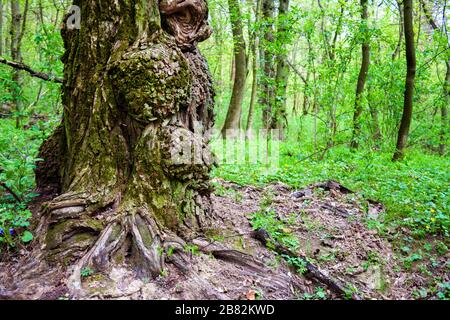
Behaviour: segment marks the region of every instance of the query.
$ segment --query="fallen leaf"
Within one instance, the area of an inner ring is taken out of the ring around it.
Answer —
[[[251,290],[247,292],[246,296],[247,300],[256,300],[256,292],[253,290]]]

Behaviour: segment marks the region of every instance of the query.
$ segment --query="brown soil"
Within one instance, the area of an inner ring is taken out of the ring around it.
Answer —
[[[223,181],[215,180],[219,187],[212,199],[217,218],[215,228],[207,232],[205,241],[249,254],[265,264],[269,272],[261,273],[235,263],[217,259],[204,252],[202,246],[186,256],[190,266],[190,271],[183,271],[169,263],[164,273],[156,279],[140,279],[125,266],[114,268],[108,276],[95,273],[83,279],[85,294],[77,299],[253,299],[257,298],[272,299],[302,299],[317,292],[319,287],[323,287],[327,298],[339,298],[321,284],[298,273],[271,250],[262,246],[254,237],[250,219],[251,214],[260,210],[260,205],[263,201],[280,221],[285,222],[286,232],[295,236],[300,244],[297,253],[306,257],[326,275],[356,292],[362,299],[412,299],[412,290],[427,283],[426,277],[416,272],[406,272],[386,236],[379,236],[376,230],[368,230],[366,221],[369,213],[375,220],[384,208],[381,204],[367,201],[346,189],[333,188],[329,189],[311,187],[296,193],[283,184],[274,184],[264,188],[244,187]],[[67,274],[54,270],[51,277],[43,276],[41,280],[33,278],[33,290],[19,290],[23,293],[15,298],[55,299],[72,297],[66,286]],[[23,248],[16,257],[0,260],[0,283],[11,280],[18,267],[28,252]],[[435,277],[437,273],[446,278],[445,259],[449,258],[444,256],[441,264],[445,267],[432,270]],[[31,208],[37,211],[38,203]]]

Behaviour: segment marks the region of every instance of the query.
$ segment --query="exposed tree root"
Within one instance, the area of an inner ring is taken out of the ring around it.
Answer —
[[[124,263],[132,266],[138,277],[155,277],[161,274],[164,269],[165,261],[169,261],[180,268],[181,270],[186,271],[186,263],[183,257],[183,251],[185,243],[182,239],[172,235],[168,232],[163,230],[149,214],[146,210],[141,209],[133,214],[126,215],[119,220],[111,222],[107,226],[101,233],[98,239],[91,249],[77,262],[72,271],[68,284],[70,291],[76,296],[84,296],[82,285],[82,269],[89,268],[107,274],[114,264],[119,264]],[[170,257],[167,256],[170,250]]]
[[[213,243],[209,242],[204,239],[195,239],[191,242],[195,245],[198,246],[200,251],[206,254],[212,254],[215,258],[237,264],[250,269],[256,272],[267,272],[267,269],[264,264],[257,260],[252,256],[236,250],[226,248],[218,243]]]
[[[282,245],[273,239],[272,238],[267,231],[263,229],[258,229],[260,230],[255,231],[253,237],[261,242],[265,247],[269,244],[274,247],[276,252],[282,255],[286,255],[290,257],[297,258],[301,259],[305,264],[307,271],[304,275],[309,278],[317,281],[325,285],[333,292],[337,294],[342,297],[346,292],[342,285],[335,280],[327,276],[323,273],[315,266],[306,259],[306,257],[296,254],[286,247]],[[360,300],[359,296],[353,293],[353,299]]]
[[[204,238],[189,239],[183,240],[158,222],[147,208],[127,207],[119,194],[100,205],[98,199],[102,197],[77,193],[69,193],[58,197],[46,205],[39,228],[43,229],[61,225],[66,226],[58,236],[51,232],[41,232],[51,236],[41,240],[41,252],[28,262],[20,272],[23,278],[33,282],[33,272],[36,276],[36,270],[40,270],[40,276],[44,273],[41,261],[45,259],[44,254],[57,254],[57,261],[74,249],[76,262],[67,270],[71,273],[66,282],[71,298],[91,298],[110,299],[138,294],[141,289],[134,289],[129,292],[101,294],[89,292],[83,285],[83,269],[88,268],[96,272],[107,276],[115,266],[125,266],[133,270],[137,279],[158,277],[165,268],[165,263],[171,263],[196,285],[200,290],[217,299],[229,299],[227,295],[217,292],[210,283],[192,270],[186,255],[186,243],[190,243],[198,247],[201,252],[227,262],[242,267],[242,274],[261,277],[266,280],[264,286],[276,290],[280,288],[303,288],[304,286],[296,275],[278,274],[253,256],[227,247],[217,242],[212,243]],[[300,256],[273,240],[265,230],[259,230],[252,235],[265,246],[270,242],[279,254],[302,259],[308,271],[305,276],[326,286],[341,298],[346,293],[344,288],[340,283],[326,275],[304,257]],[[95,224],[79,222],[89,219],[97,219],[104,222],[97,234],[93,233],[94,240],[87,246],[55,248],[47,250],[57,238],[57,244],[67,243],[72,238],[86,233]],[[27,298],[27,292],[23,292],[23,284],[20,284],[8,291],[0,290],[0,298]],[[71,220],[77,220],[77,225],[72,229]],[[360,299],[356,294],[353,299]]]
[[[257,260],[254,256],[232,249],[227,248],[217,243],[212,243],[202,239],[195,239],[191,242],[198,246],[200,251],[206,254],[210,254],[218,259],[239,265],[249,270],[251,274],[257,274],[266,278],[268,277],[270,283],[267,285],[276,288],[285,288],[294,287],[301,288],[302,286],[296,278],[295,276],[276,275],[272,270],[265,266],[262,262]]]

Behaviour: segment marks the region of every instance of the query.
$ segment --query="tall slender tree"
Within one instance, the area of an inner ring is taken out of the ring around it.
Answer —
[[[401,46],[403,42],[404,30],[404,25],[403,8],[402,4],[400,0],[397,0],[396,2],[399,14],[399,36],[397,44],[393,53],[392,54],[392,60],[395,60],[399,55],[401,50]]]
[[[10,45],[11,57],[13,61],[20,63],[22,62],[22,52],[21,48],[22,44],[22,40],[25,32],[29,5],[29,0],[25,0],[24,11],[22,15],[19,0],[11,0],[11,24],[10,28],[11,40]],[[16,127],[20,127],[21,115],[23,111],[22,90],[22,82],[23,78],[20,71],[14,68],[12,76],[12,82],[11,91],[12,101],[16,114]]]
[[[275,96],[275,86],[274,81],[276,72],[275,67],[274,51],[273,48],[275,39],[274,36],[274,19],[275,9],[274,0],[262,0],[262,26],[264,35],[261,45],[261,58],[263,66],[263,73],[261,79],[261,92],[260,101],[263,111],[263,126],[268,129],[271,127],[272,113]]]
[[[360,4],[361,6],[361,35],[363,39],[362,44],[362,58],[360,70],[357,83],[355,103],[354,109],[353,126],[353,134],[351,143],[351,147],[355,149],[358,148],[361,128],[360,119],[363,109],[362,97],[364,92],[366,81],[370,63],[370,37],[368,27],[368,0],[361,0]]]
[[[251,97],[248,114],[246,128],[246,137],[249,137],[253,126],[254,118],[255,107],[257,98],[258,80],[258,74],[259,46],[260,42],[259,40],[260,36],[258,32],[255,27],[251,35],[251,40],[252,66],[252,82]],[[261,9],[261,0],[257,0],[255,8],[255,18],[254,23],[256,27],[260,21]]]
[[[4,14],[3,0],[0,0],[0,55],[3,55],[3,43],[4,39],[3,36]]]
[[[20,47],[21,35],[21,24],[22,18],[19,0],[12,0],[10,4],[11,6],[11,23],[10,28],[11,40],[10,45],[11,57],[13,61],[18,62],[22,62],[21,45]],[[21,90],[21,85],[22,79],[20,70],[14,69],[12,72],[12,78],[11,89],[12,103],[16,113],[16,127],[18,128],[20,124],[20,113],[22,110]]]
[[[393,156],[393,161],[401,160],[404,156],[404,150],[407,144],[410,127],[413,113],[413,107],[414,85],[416,73],[416,59],[415,44],[413,18],[413,0],[403,0],[404,10],[404,26],[406,50],[407,71],[405,84],[404,101],[403,112],[399,128],[395,153]]]
[[[233,68],[234,80],[232,94],[226,118],[222,130],[223,137],[227,134],[227,130],[232,129],[239,129],[241,124],[242,106],[245,93],[245,86],[247,75],[247,66],[246,45],[243,32],[243,28],[241,10],[239,0],[228,0],[230,19],[232,27],[234,59]]]
[[[276,87],[274,105],[275,109],[272,115],[272,128],[280,130],[280,137],[284,138],[284,131],[287,126],[287,112],[286,108],[287,90],[289,75],[289,68],[287,60],[287,55],[289,40],[289,23],[287,14],[289,9],[289,0],[280,0],[279,3],[277,23],[277,43],[278,51],[276,57],[276,66],[275,85]]]
[[[447,56],[444,62],[446,66],[446,73],[444,78],[443,89],[443,94],[444,98],[440,108],[441,114],[441,124],[440,137],[439,152],[441,155],[445,155],[446,144],[448,133],[449,128],[448,111],[448,107],[450,103],[450,57]],[[441,33],[443,37],[447,39],[446,43],[447,49],[450,47],[447,36],[437,25],[429,11],[425,2],[425,0],[420,0],[421,6],[424,13],[426,17],[428,22],[434,31]]]

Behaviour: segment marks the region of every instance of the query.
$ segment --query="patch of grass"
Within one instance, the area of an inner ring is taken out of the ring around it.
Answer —
[[[286,223],[278,218],[276,212],[273,210],[268,209],[264,210],[261,210],[251,215],[251,220],[252,226],[254,230],[263,229],[271,236],[273,240],[287,247],[293,251],[297,250],[299,246],[298,240],[290,231],[286,225]]]
[[[332,253],[322,255],[319,257],[319,261],[323,262],[332,261],[336,260],[336,252],[330,252]]]

